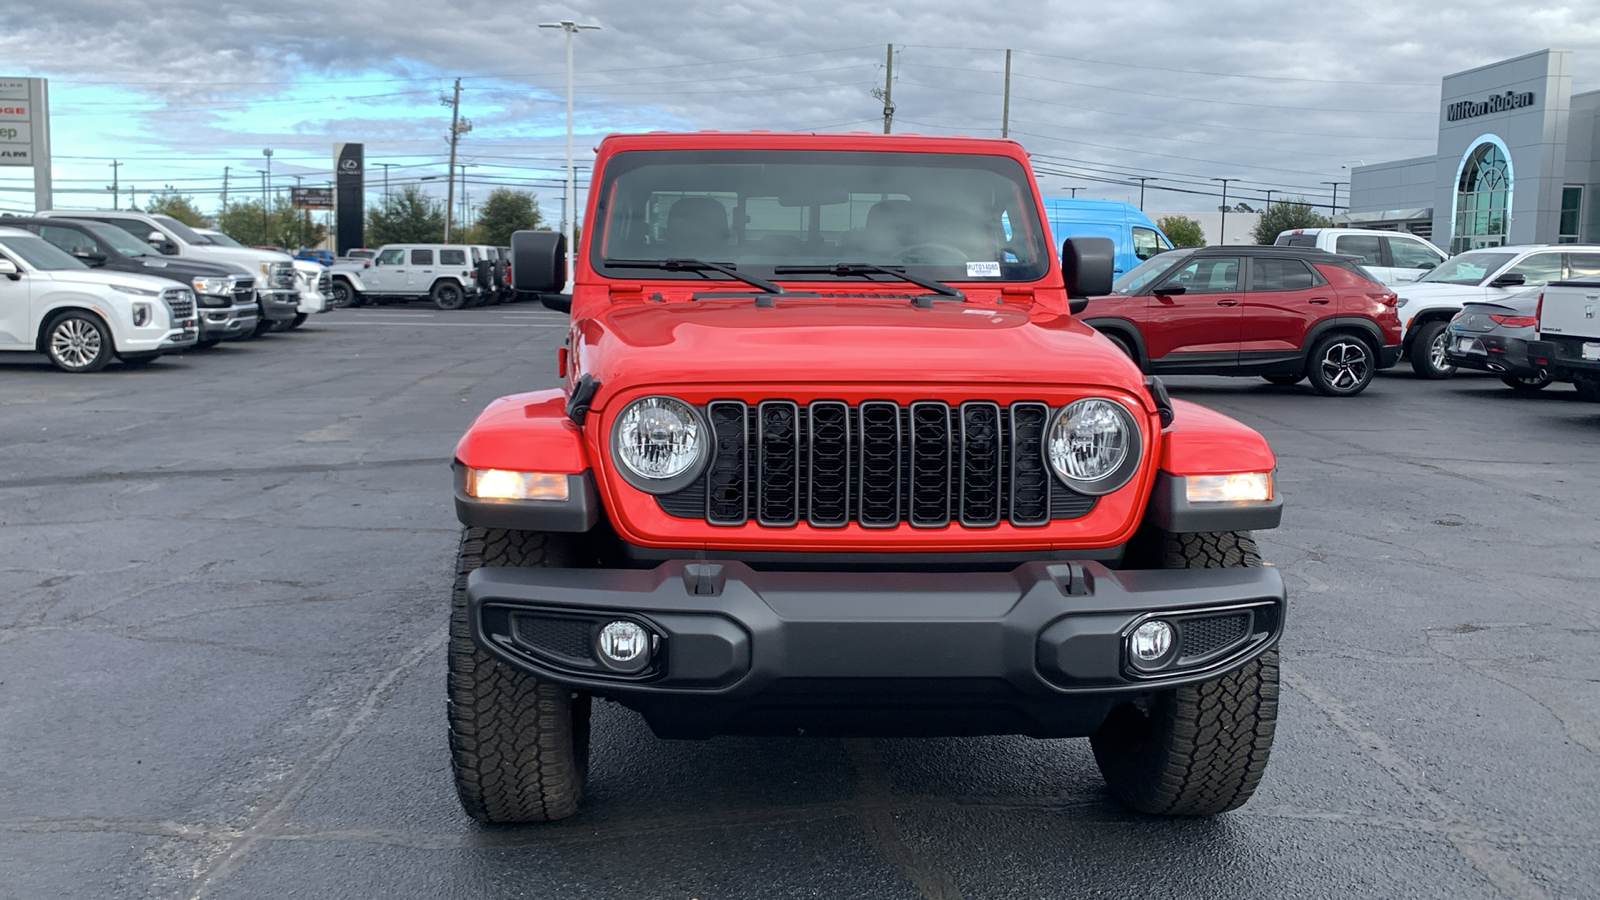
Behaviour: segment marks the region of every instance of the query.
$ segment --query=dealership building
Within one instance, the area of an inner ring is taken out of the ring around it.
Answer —
[[[1447,76],[1443,78],[1436,154],[1353,168],[1348,212],[1336,220],[1352,227],[1399,229],[1423,235],[1453,254],[1478,247],[1518,244],[1600,241],[1600,91],[1571,94],[1572,52],[1545,50]]]

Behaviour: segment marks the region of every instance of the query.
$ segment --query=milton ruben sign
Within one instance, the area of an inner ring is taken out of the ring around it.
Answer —
[[[1509,91],[1503,94],[1493,96],[1483,101],[1462,101],[1450,104],[1446,108],[1446,119],[1452,122],[1531,106],[1535,105],[1535,92],[1513,92]]]

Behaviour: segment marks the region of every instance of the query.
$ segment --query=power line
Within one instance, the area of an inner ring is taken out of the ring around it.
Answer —
[[[1170,73],[1264,80],[1333,84],[1380,86],[1436,86],[1438,82],[1389,82],[1300,78],[1292,76],[1271,76],[1240,73],[1214,72],[1180,69],[1078,57],[1047,54],[1019,49],[1018,53],[1037,57],[1090,64],[1166,72]],[[954,50],[989,53],[998,53],[1003,48],[987,48],[920,45],[905,45],[911,48],[938,50]]]

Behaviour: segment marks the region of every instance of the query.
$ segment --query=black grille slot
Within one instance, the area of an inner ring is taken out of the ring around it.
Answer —
[[[1036,402],[1018,402],[1010,407],[1011,430],[1010,453],[1010,522],[1018,526],[1034,526],[1047,524],[1051,517],[1051,479],[1043,454],[1045,430],[1049,420],[1049,409],[1045,404]]]
[[[850,490],[850,409],[843,401],[815,401],[808,406],[809,441],[806,442],[809,450],[809,487],[808,522],[820,527],[844,527],[850,520],[849,498]]]
[[[1203,657],[1228,647],[1244,638],[1248,632],[1251,616],[1247,611],[1199,618],[1185,619],[1181,622],[1183,637],[1179,659]]]
[[[761,402],[758,407],[757,462],[757,499],[758,521],[765,526],[784,526],[796,524],[799,520],[800,476],[800,426],[798,405],[792,401],[770,400]]]
[[[706,501],[705,512],[708,523],[718,525],[743,525],[748,519],[748,463],[747,406],[740,401],[713,401],[707,409],[714,445],[713,455],[706,472]]]
[[[1001,512],[1001,419],[998,403],[980,401],[963,403],[960,408],[961,421],[960,486],[959,495],[961,524],[971,527],[989,527],[999,524]]]
[[[917,401],[904,406],[891,401],[866,401],[853,408],[841,400],[817,400],[803,406],[789,400],[768,400],[752,406],[738,400],[717,400],[704,407],[713,449],[704,473],[680,491],[656,497],[661,510],[680,518],[702,518],[712,525],[739,526],[754,518],[763,526],[784,527],[804,521],[816,527],[842,527],[853,521],[865,527],[890,528],[905,522],[920,528],[943,528],[954,521],[971,528],[995,527],[1005,520],[1016,526],[1043,526],[1054,520],[1081,518],[1092,510],[1097,499],[1074,492],[1055,481],[1042,454],[1052,410],[1042,401],[1022,401],[1004,407],[994,401],[969,401],[955,408],[941,401]]]
[[[590,635],[593,622],[585,619],[538,615],[516,614],[513,618],[514,640],[532,649],[575,660],[592,661],[591,640]]]
[[[858,409],[860,420],[860,480],[858,521],[866,527],[892,527],[900,523],[901,465],[901,421],[899,406],[893,402],[869,401],[861,404]]]

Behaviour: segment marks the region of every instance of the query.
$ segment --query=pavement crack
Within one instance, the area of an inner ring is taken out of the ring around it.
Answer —
[[[852,805],[856,820],[871,848],[896,871],[911,882],[923,897],[929,900],[958,900],[962,895],[952,876],[922,853],[907,840],[890,805],[893,797],[892,785],[875,741],[867,739],[844,740],[846,751],[857,773],[857,784]]]

